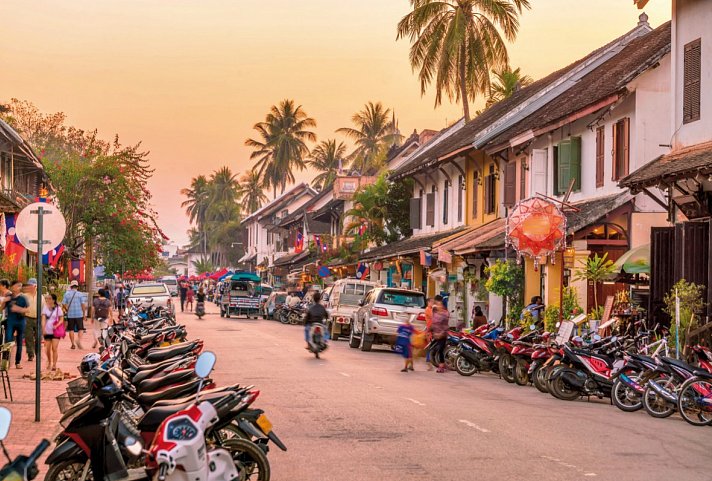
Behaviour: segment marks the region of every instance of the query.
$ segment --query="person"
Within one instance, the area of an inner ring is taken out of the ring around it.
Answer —
[[[62,302],[63,307],[66,313],[65,315],[71,344],[71,349],[82,348],[81,341],[82,333],[87,331],[84,325],[86,320],[88,300],[86,294],[79,291],[79,283],[74,279],[70,284],[70,290],[65,293]]]
[[[94,343],[92,347],[97,348],[103,330],[108,329],[110,323],[113,317],[112,314],[112,304],[109,298],[109,293],[104,289],[99,289],[98,293],[98,297],[93,300],[93,314],[92,318]]]
[[[436,341],[435,346],[435,353],[436,359],[440,361],[437,371],[439,373],[444,373],[445,371],[444,354],[447,341],[447,335],[449,327],[449,312],[442,301],[442,299],[438,299],[439,296],[436,296],[436,300],[433,309],[433,318],[431,328],[432,337]]]
[[[205,290],[203,286],[200,286],[196,295],[196,312],[199,312],[202,308],[202,314],[199,314],[202,316],[205,312],[205,307],[206,295]]]
[[[181,312],[184,312],[186,297],[187,297],[188,285],[186,281],[181,281],[179,284],[179,293],[181,309]]]
[[[305,340],[307,344],[306,349],[310,349],[309,342],[309,338],[312,324],[317,323],[323,323],[329,316],[328,312],[324,306],[320,304],[321,296],[318,292],[315,292],[313,298],[313,303],[306,312],[304,320],[305,330]],[[328,338],[328,333],[324,333],[324,344]]]
[[[118,316],[123,316],[126,306],[126,302],[127,294],[123,285],[124,284],[119,284],[116,290],[115,295],[115,305],[118,312]]]
[[[193,311],[194,289],[192,286],[189,286],[187,291],[186,294],[186,306],[189,310],[191,312]]]
[[[299,296],[293,293],[292,294],[290,298],[289,296],[289,300],[286,303],[288,307],[294,307],[298,305],[302,300]]]
[[[432,298],[428,298],[426,302],[426,306],[424,314],[426,323],[426,327],[425,331],[428,338],[427,341],[430,342],[432,321],[433,307],[435,300]],[[430,349],[426,353],[426,358],[427,370],[432,370],[432,365],[430,361],[431,355]]]
[[[58,328],[64,323],[63,311],[58,304],[56,294],[52,293],[45,296],[45,301],[41,316],[43,327],[43,337],[45,341],[45,351],[51,372],[57,370],[58,349],[59,341],[63,336],[59,336]]]
[[[22,369],[21,361],[22,357],[22,352],[23,338],[26,325],[26,320],[25,316],[27,312],[28,304],[27,298],[21,292],[23,283],[18,280],[14,280],[10,286],[10,296],[6,297],[7,317],[7,328],[5,338],[5,342],[11,342],[15,337],[16,346],[15,365],[17,369]]]
[[[0,317],[1,321],[0,324],[3,330],[7,330],[7,325],[6,318],[7,320],[6,305],[6,300],[11,294],[9,289],[10,285],[10,281],[7,279],[0,279]]]
[[[542,318],[541,314],[545,307],[541,296],[533,296],[531,299],[531,303],[524,308],[522,312],[521,318],[523,319],[526,312],[528,312],[531,314],[534,324],[538,324]]]
[[[473,313],[472,326],[473,329],[476,329],[481,326],[487,324],[487,319],[484,315],[480,306],[475,306],[475,309]]]
[[[37,280],[34,278],[29,278],[23,290],[23,294],[26,298],[28,302],[28,309],[26,314],[25,343],[29,363],[34,360],[38,342],[37,331],[37,321],[38,317],[37,306]]]
[[[411,339],[414,332],[414,327],[411,322],[409,317],[404,320],[404,322],[398,327],[397,332],[396,347],[397,349],[405,359],[405,364],[401,372],[406,372],[409,370],[414,371],[413,362],[413,354]]]

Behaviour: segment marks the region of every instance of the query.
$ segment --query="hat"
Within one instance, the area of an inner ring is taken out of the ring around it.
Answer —
[[[37,286],[37,280],[35,278],[31,278],[27,280],[27,285],[33,286]]]
[[[70,283],[70,287],[78,287],[79,284],[78,281],[74,280],[73,279]]]

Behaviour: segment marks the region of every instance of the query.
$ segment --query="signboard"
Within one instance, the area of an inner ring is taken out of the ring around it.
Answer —
[[[604,307],[604,312],[601,320],[602,324],[604,324],[608,321],[609,321],[612,313],[614,301],[614,296],[607,296]]]
[[[560,326],[556,339],[557,344],[562,344],[570,339],[573,332],[574,326],[575,328],[575,323],[571,321],[563,321]]]

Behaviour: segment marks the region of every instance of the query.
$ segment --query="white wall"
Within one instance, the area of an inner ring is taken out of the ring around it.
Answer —
[[[447,177],[439,170],[432,172],[428,177],[418,174],[418,180],[425,186],[425,190],[416,182],[414,186],[413,195],[414,199],[420,197],[420,189],[424,190],[421,202],[421,229],[414,229],[413,235],[420,235],[445,231],[464,225],[466,221],[466,190],[462,189],[462,215],[458,221],[458,184],[461,173],[456,167],[450,164],[442,166],[450,178],[452,183],[448,188],[448,211],[447,222],[444,222],[443,210],[444,206],[443,198]],[[433,185],[436,185],[435,200],[435,221],[433,227],[426,224],[427,211],[426,194],[430,193]],[[461,157],[455,160],[466,173],[464,158]]]
[[[673,61],[672,80],[674,87],[673,104],[674,108],[672,132],[677,131],[673,143],[675,148],[692,145],[712,140],[712,6],[708,0],[673,0],[672,41],[674,57]],[[683,125],[683,97],[684,45],[701,37],[702,62],[701,77],[701,115],[699,120]]]

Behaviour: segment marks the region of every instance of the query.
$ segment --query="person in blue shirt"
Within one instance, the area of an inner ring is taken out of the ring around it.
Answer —
[[[22,293],[22,282],[15,280],[10,284],[10,295],[5,298],[5,304],[7,311],[7,328],[5,338],[5,342],[11,342],[15,337],[16,349],[15,364],[17,369],[22,369],[21,362],[24,330],[26,326],[26,321],[25,314],[28,310],[29,305],[26,297]]]
[[[86,320],[87,306],[87,298],[86,294],[79,291],[78,281],[74,280],[70,284],[70,290],[64,293],[62,304],[66,310],[67,329],[71,343],[71,349],[82,349],[81,340],[82,333],[86,331],[84,324]],[[77,337],[75,344],[75,333]]]

